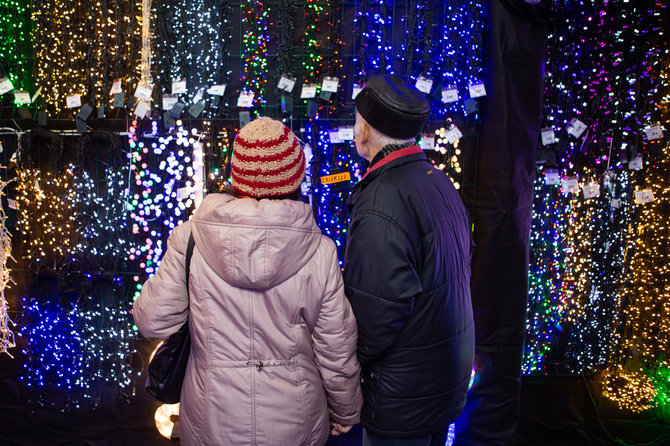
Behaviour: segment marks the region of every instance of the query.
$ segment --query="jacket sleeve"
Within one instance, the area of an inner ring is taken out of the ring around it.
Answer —
[[[413,310],[414,297],[422,291],[420,278],[413,266],[416,262],[410,240],[406,233],[396,222],[377,212],[365,211],[353,218],[349,234],[344,272],[345,291],[358,322],[359,337],[358,344],[358,358],[361,365],[365,365],[379,357],[388,347],[394,343]]]
[[[190,221],[175,228],[168,239],[167,249],[156,274],[147,280],[142,287],[140,295],[133,305],[133,314],[135,323],[144,337],[165,339],[176,332],[187,321],[189,301],[186,285],[185,270],[185,260],[186,250],[190,233]]]
[[[328,257],[328,269],[324,297],[312,334],[313,346],[315,354],[315,360],[320,372],[327,396],[329,412],[332,419],[342,424],[351,425],[358,423],[363,402],[359,379],[360,373],[360,366],[356,357],[357,333],[356,322],[349,303],[346,298],[334,244]]]

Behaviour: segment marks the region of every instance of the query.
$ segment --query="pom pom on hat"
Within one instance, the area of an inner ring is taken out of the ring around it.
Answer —
[[[288,127],[280,122],[266,117],[261,117],[245,125],[239,132],[233,144],[233,150],[231,174],[233,188],[240,193],[254,198],[273,197],[288,195],[294,192],[299,188],[305,173],[305,157],[298,140]]]

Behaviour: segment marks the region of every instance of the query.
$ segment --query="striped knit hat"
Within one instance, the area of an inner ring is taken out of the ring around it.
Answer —
[[[289,195],[299,188],[305,172],[305,157],[297,139],[291,130],[278,121],[265,117],[261,117],[249,123],[240,130],[234,141],[231,172],[233,189],[245,195],[256,198]]]

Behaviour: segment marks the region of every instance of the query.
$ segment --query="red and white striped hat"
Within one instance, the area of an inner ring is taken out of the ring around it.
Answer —
[[[280,122],[266,117],[261,117],[249,123],[240,130],[233,144],[233,151],[231,173],[233,188],[244,195],[256,198],[289,195],[299,188],[305,172],[305,158],[299,142],[291,130]]]

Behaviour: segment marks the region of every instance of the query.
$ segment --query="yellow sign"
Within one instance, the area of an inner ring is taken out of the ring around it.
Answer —
[[[330,184],[339,182],[348,181],[352,178],[349,172],[341,172],[343,173],[339,173],[320,177],[321,183],[322,184]]]

